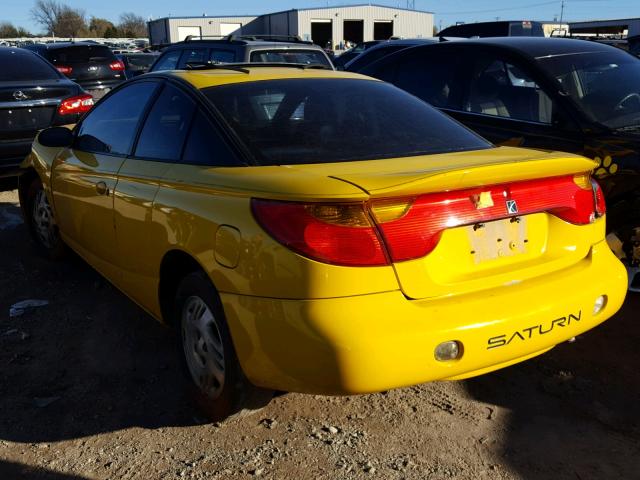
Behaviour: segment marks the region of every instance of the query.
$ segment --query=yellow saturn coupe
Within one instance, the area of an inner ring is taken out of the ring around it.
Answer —
[[[621,307],[627,287],[626,272],[605,243],[605,206],[601,189],[590,176],[595,162],[576,155],[494,146],[418,99],[386,83],[355,74],[289,66],[212,65],[142,76],[111,91],[71,130],[59,126],[41,131],[26,162],[19,192],[24,213],[37,244],[49,257],[59,256],[66,244],[156,319],[176,327],[186,369],[198,398],[212,418],[219,419],[264,401],[273,390],[329,394],[368,393],[440,379],[459,379],[482,374],[535,356],[605,321]]]

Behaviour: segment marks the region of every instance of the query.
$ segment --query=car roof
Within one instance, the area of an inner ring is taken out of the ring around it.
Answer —
[[[0,46],[0,56],[4,57],[10,55],[36,55],[36,53],[32,51],[18,47]]]
[[[39,48],[44,48],[48,50],[53,50],[65,48],[76,47],[101,47],[108,48],[108,46],[99,43],[91,42],[57,42],[53,43],[41,43],[33,44]]]
[[[164,71],[141,76],[137,78],[142,78],[155,75],[178,78],[189,83],[198,89],[228,84],[285,79],[348,79],[375,80],[369,77],[354,73],[324,69],[307,68],[297,65],[292,65],[285,67],[255,64],[241,64],[242,71],[232,70],[240,65],[226,64],[230,68],[218,67],[213,69],[183,70]]]
[[[447,42],[442,43],[442,45],[463,43],[468,44],[483,45],[514,50],[532,57],[537,58],[570,54],[593,52],[610,52],[613,47],[600,43],[584,40],[564,38],[540,37],[489,37],[487,38],[477,38],[465,39],[449,38]]]
[[[295,42],[264,39],[238,38],[208,39],[203,38],[205,39],[194,39],[177,42],[168,46],[167,50],[175,48],[182,48],[186,46],[209,45],[218,46],[224,45],[243,46],[256,46],[272,48],[281,48],[285,49],[294,47],[297,48],[302,48],[321,49],[321,47],[310,42],[303,41]]]

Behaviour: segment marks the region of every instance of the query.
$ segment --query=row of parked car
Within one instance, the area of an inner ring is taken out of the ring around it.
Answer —
[[[150,72],[116,86],[97,103],[45,59],[15,48],[0,51],[9,57],[23,55],[55,77],[47,88],[69,88],[50,109],[55,126],[40,131],[22,167],[19,192],[26,223],[42,253],[55,259],[69,246],[155,318],[175,328],[196,400],[213,420],[264,404],[274,390],[329,394],[367,393],[439,379],[457,379],[481,374],[533,357],[607,320],[622,306],[629,282],[623,266],[609,246],[618,243],[617,254],[632,272],[640,260],[640,201],[638,147],[640,116],[640,60],[608,46],[560,39],[495,39],[427,41],[407,45],[366,64],[355,57],[342,73],[334,70],[322,50],[303,43],[230,38],[223,40],[191,39],[166,49],[153,64]],[[15,96],[7,118],[19,110],[29,119],[28,99]]]

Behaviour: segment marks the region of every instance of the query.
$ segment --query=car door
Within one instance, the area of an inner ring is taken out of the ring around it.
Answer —
[[[461,95],[462,108],[446,111],[452,116],[497,145],[505,145],[552,150],[579,152],[583,150],[583,133],[568,111],[558,100],[558,90],[543,87],[541,78],[531,66],[519,59],[498,50],[488,49],[484,51],[473,51],[467,58],[473,67],[469,74],[470,80]]]
[[[558,92],[553,90],[543,78],[541,82],[534,70],[520,60],[495,49],[477,48],[473,45],[440,44],[402,51],[373,65],[370,72],[366,69],[362,72],[390,82],[439,108],[465,125],[496,144],[578,152],[583,149],[583,137],[582,132],[562,102],[558,102]]]
[[[118,172],[126,156],[130,153],[142,115],[158,84],[150,80],[128,85],[116,91],[97,105],[76,128],[74,144],[57,158],[52,170],[52,188],[57,220],[63,238],[91,264],[109,278],[115,280],[117,252],[115,246],[116,237],[113,213],[113,193],[116,186]]]
[[[114,193],[114,206],[118,265],[122,273],[121,287],[140,304],[152,310],[157,296],[157,274],[162,254],[161,246],[166,244],[166,234],[162,225],[153,221],[152,206],[164,175],[173,164],[180,161],[184,143],[191,126],[196,108],[196,102],[178,86],[170,82],[165,82],[150,109],[141,128],[138,140],[131,156],[125,160],[119,171],[117,184]]]

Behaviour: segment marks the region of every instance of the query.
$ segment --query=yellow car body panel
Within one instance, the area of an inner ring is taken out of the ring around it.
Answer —
[[[545,177],[590,172],[595,162],[575,155],[503,147],[477,151],[418,157],[327,164],[222,168],[142,161],[121,157],[100,158],[90,154],[42,147],[36,140],[29,162],[46,185],[56,213],[62,204],[72,216],[59,222],[63,239],[115,285],[156,318],[164,322],[160,291],[162,262],[175,251],[190,257],[205,271],[220,294],[241,367],[254,384],[280,390],[340,394],[365,393],[429,381],[472,376],[530,358],[601,323],[616,312],[624,300],[627,284],[626,271],[604,242],[605,218],[577,227],[544,212],[525,216],[528,245],[518,254],[491,259],[477,258],[470,252],[469,227],[447,229],[436,249],[424,258],[375,267],[344,267],[310,260],[281,245],[262,229],[250,211],[252,197],[307,202],[367,201],[387,197],[401,197]],[[170,73],[198,88],[233,83],[283,78],[367,78],[348,73],[284,68],[258,68],[246,73],[221,70]],[[444,362],[434,359],[434,350],[440,341],[460,341],[464,353],[459,360]],[[98,199],[87,185],[99,173],[112,194]],[[593,304],[600,294],[608,297],[604,310],[593,316]]]

